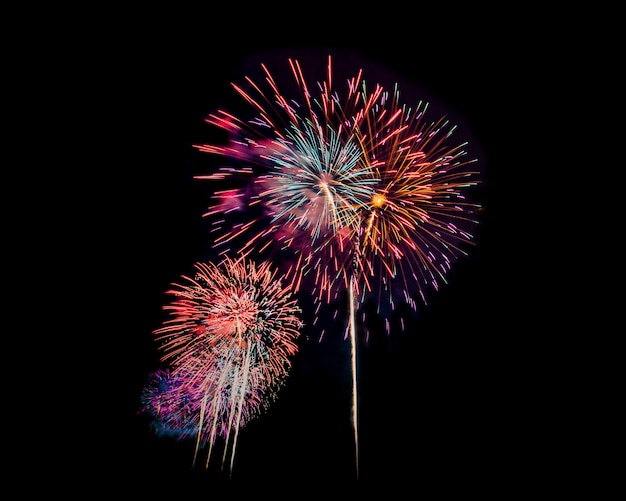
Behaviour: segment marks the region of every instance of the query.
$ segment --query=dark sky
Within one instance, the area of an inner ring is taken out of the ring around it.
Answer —
[[[273,68],[286,63],[286,55],[324,61],[329,52],[348,66],[366,64],[383,79],[399,79],[452,114],[477,146],[484,182],[479,192],[485,207],[476,235],[477,246],[451,269],[450,280],[407,325],[407,330],[386,335],[374,324],[370,343],[360,342],[358,359],[360,479],[387,482],[409,482],[421,478],[478,482],[518,475],[520,455],[527,449],[537,426],[533,411],[529,410],[527,383],[536,378],[526,335],[515,328],[528,305],[518,300],[520,278],[508,205],[517,188],[512,171],[518,166],[514,123],[527,104],[519,98],[520,79],[528,72],[528,61],[503,28],[467,22],[460,15],[453,20],[423,20],[408,28],[386,26],[358,36],[346,26],[320,41],[306,22],[290,36],[278,36],[279,25],[266,20],[262,26],[230,19],[217,31],[214,20],[201,30],[198,25],[181,35],[166,24],[125,27],[114,46],[100,45],[95,54],[103,65],[91,64],[94,78],[103,83],[88,112],[95,122],[101,113],[107,116],[105,133],[93,138],[93,156],[106,149],[99,173],[89,180],[103,193],[97,211],[104,224],[97,244],[103,255],[103,278],[114,283],[104,317],[93,321],[107,333],[101,336],[107,373],[101,374],[106,394],[90,415],[98,424],[82,457],[104,478],[171,487],[181,482],[196,485],[226,477],[214,460],[210,469],[192,468],[193,445],[153,436],[146,418],[137,414],[141,389],[148,374],[159,366],[159,354],[151,334],[164,318],[165,290],[197,261],[206,258],[209,245],[203,213],[209,202],[210,190],[204,182],[191,179],[210,164],[192,145],[214,139],[214,131],[203,121],[207,114],[235,99],[229,82],[240,80],[252,65],[274,58]],[[306,331],[287,384],[271,407],[240,432],[232,480],[247,482],[295,480],[304,482],[347,481],[356,478],[351,416],[349,344],[337,333],[318,343],[314,331]]]

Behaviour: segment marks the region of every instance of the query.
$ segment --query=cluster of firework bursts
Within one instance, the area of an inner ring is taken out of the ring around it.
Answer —
[[[349,320],[345,333],[352,345],[353,411],[358,476],[356,345],[356,313],[366,300],[374,300],[381,310],[393,311],[399,300],[416,308],[417,301],[425,303],[428,290],[438,290],[453,262],[468,251],[480,206],[465,198],[469,189],[478,184],[477,159],[468,157],[464,143],[453,142],[454,127],[444,117],[428,118],[428,104],[420,101],[413,107],[402,104],[397,86],[389,90],[378,84],[369,90],[360,69],[339,92],[333,88],[332,60],[329,56],[326,79],[312,87],[305,79],[299,61],[289,60],[295,95],[285,94],[265,64],[263,86],[246,76],[246,86],[232,85],[251,110],[243,119],[223,109],[208,116],[207,122],[228,134],[228,143],[195,145],[198,150],[227,159],[227,164],[197,178],[213,183],[213,203],[204,215],[212,220],[212,240],[220,264],[196,264],[197,275],[168,292],[176,298],[166,309],[172,316],[155,333],[169,368],[152,373],[142,396],[143,410],[152,416],[157,433],[196,439],[196,452],[207,445],[209,458],[218,436],[225,440],[223,464],[230,444],[231,468],[238,431],[272,402],[287,376],[296,348],[301,325],[297,294],[311,294],[316,313],[345,293],[349,299]]]

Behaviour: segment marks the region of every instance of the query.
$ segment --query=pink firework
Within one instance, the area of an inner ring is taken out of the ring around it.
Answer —
[[[306,82],[298,61],[289,61],[292,75],[299,93],[297,97],[284,95],[269,70],[264,65],[268,94],[247,77],[248,90],[233,84],[234,89],[252,106],[255,116],[246,122],[223,110],[209,116],[207,122],[228,132],[232,138],[228,145],[198,145],[200,151],[231,158],[233,164],[219,169],[216,173],[196,178],[220,182],[249,180],[243,189],[235,190],[230,186],[214,193],[215,205],[204,214],[236,217],[242,201],[246,200],[244,220],[235,221],[215,238],[215,245],[226,253],[235,245],[235,251],[244,254],[269,252],[274,259],[279,248],[282,263],[287,263],[283,273],[297,291],[302,287],[302,279],[306,274],[314,279],[313,294],[320,300],[329,301],[349,285],[350,270],[343,266],[353,244],[350,229],[354,227],[362,211],[367,210],[378,181],[375,170],[364,158],[361,132],[383,90],[378,85],[371,96],[366,96],[360,71],[349,80],[341,96],[333,87],[331,57],[328,58],[327,79],[311,89]]]
[[[208,444],[207,467],[217,436],[226,440],[222,468],[229,448],[231,448],[231,472],[233,463],[238,431],[275,399],[278,390],[283,384],[291,366],[291,359],[296,353],[301,321],[298,316],[300,311],[289,287],[283,287],[274,270],[265,262],[258,266],[249,261],[226,258],[220,265],[197,263],[195,278],[182,276],[186,283],[176,284],[167,292],[176,298],[163,308],[171,315],[154,333],[164,354],[161,361],[169,363],[171,370],[171,380],[163,392],[151,400],[150,409],[162,425],[169,429],[180,429],[180,437],[187,438],[192,430],[197,438],[196,452]]]

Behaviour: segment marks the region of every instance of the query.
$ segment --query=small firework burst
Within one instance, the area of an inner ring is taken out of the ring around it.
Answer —
[[[217,436],[226,439],[222,468],[230,446],[232,468],[238,431],[275,399],[289,372],[291,360],[298,350],[296,342],[301,328],[300,311],[289,287],[283,287],[267,261],[258,266],[243,259],[235,261],[227,258],[219,266],[212,263],[197,263],[195,278],[183,277],[186,283],[176,284],[167,292],[176,298],[163,308],[171,315],[154,333],[164,354],[161,361],[169,363],[168,371],[155,373],[144,393],[144,409],[155,418],[155,425],[161,433],[186,438],[195,435],[197,442],[196,451],[208,445],[207,468]]]

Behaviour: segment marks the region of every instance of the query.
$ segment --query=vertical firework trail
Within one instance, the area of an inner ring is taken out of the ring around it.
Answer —
[[[234,89],[254,110],[246,120],[221,109],[208,117],[206,122],[227,132],[231,139],[227,145],[197,144],[197,150],[228,158],[229,164],[210,174],[195,177],[227,185],[224,190],[216,189],[213,195],[215,202],[204,215],[215,216],[215,248],[226,254],[233,244],[236,253],[247,257],[254,252],[280,263],[283,278],[298,292],[308,280],[318,306],[335,300],[343,289],[349,296],[348,332],[351,344],[352,406],[357,478],[359,477],[356,310],[369,297],[378,303],[378,313],[382,315],[381,304],[389,305],[392,312],[401,300],[416,309],[415,293],[425,305],[428,290],[440,288],[453,261],[466,254],[465,247],[471,244],[479,206],[466,200],[466,192],[478,184],[478,172],[467,168],[477,160],[467,158],[464,144],[450,141],[456,128],[444,117],[434,121],[426,118],[427,103],[419,102],[414,108],[401,104],[397,84],[391,93],[377,83],[370,94],[360,69],[348,82],[343,96],[332,88],[332,61],[329,55],[326,80],[317,84],[318,93],[315,97],[304,79],[299,61],[288,59],[298,95],[285,96],[266,66],[262,65],[268,93],[247,76],[248,89],[232,84]]]

